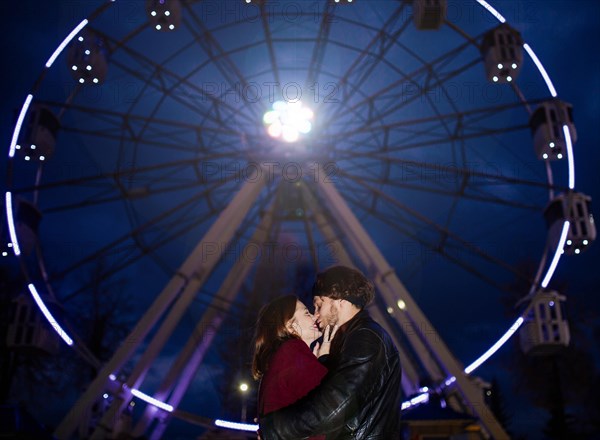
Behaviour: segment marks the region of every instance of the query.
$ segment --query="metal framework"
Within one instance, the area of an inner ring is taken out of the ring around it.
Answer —
[[[511,278],[536,288],[549,260],[543,228],[536,237],[524,237],[543,210],[549,194],[566,189],[549,164],[535,162],[526,115],[549,94],[544,88],[484,84],[479,45],[490,23],[448,22],[440,31],[421,33],[412,25],[409,2],[384,2],[380,8],[365,3],[339,6],[330,1],[300,2],[305,6],[291,15],[285,3],[252,5],[216,1],[182,2],[182,26],[174,33],[156,33],[143,16],[120,28],[101,19],[108,6],[101,7],[86,24],[103,42],[110,63],[107,81],[99,90],[81,86],[53,87],[51,70],[45,71],[34,87],[35,103],[53,110],[61,124],[55,157],[34,165],[17,154],[9,163],[10,196],[34,200],[49,227],[40,236],[34,254],[20,257],[26,279],[66,306],[92,286],[74,281],[98,260],[108,260],[99,279],[109,281],[117,275],[158,267],[148,283],[132,283],[127,295],[158,281],[166,287],[152,294],[130,335],[103,366],[79,338],[74,347],[100,372],[58,427],[56,437],[68,440],[77,429],[82,417],[107,389],[114,398],[90,438],[101,439],[118,433],[128,402],[143,395],[149,403],[130,433],[160,439],[173,417],[205,426],[208,420],[179,406],[245,285],[257,284],[259,259],[226,259],[231,250],[239,256],[292,236],[303,255],[300,263],[320,269],[334,263],[356,265],[374,279],[380,300],[370,309],[398,345],[403,366],[402,387],[407,396],[419,395],[424,380],[445,396],[452,408],[474,414],[487,437],[508,438],[485,404],[482,393],[435,328],[409,292],[419,289],[414,277],[429,270],[432,262],[465,278],[454,290],[475,296],[485,292],[497,300]],[[293,145],[281,144],[266,136],[261,117],[275,100],[289,100],[292,87],[301,89],[303,102],[313,107],[316,117],[313,133]],[[150,397],[143,393],[149,372],[204,288],[215,292],[200,309],[201,316],[184,341],[176,340],[177,355]],[[508,242],[525,239],[540,262],[536,277],[520,272]],[[50,244],[68,225],[73,243],[86,243],[85,251],[63,256],[58,266],[46,263],[56,259]],[[74,220],[106,214],[108,232],[101,237],[71,225]],[[537,72],[522,71],[523,83],[542,83]],[[409,257],[393,250],[408,245]],[[521,225],[513,235],[503,225]],[[335,249],[334,255],[324,255],[324,249]]]

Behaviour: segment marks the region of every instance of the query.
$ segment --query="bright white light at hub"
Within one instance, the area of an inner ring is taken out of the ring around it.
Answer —
[[[309,133],[312,128],[312,120],[314,116],[313,111],[302,105],[301,101],[293,102],[278,101],[273,104],[273,109],[265,113],[263,117],[263,121],[267,128],[267,133],[274,138],[280,138],[284,141],[290,143],[295,142],[299,139],[301,135]]]

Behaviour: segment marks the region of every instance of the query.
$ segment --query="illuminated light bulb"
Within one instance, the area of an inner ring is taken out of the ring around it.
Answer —
[[[493,79],[493,82],[498,82],[498,78],[499,77],[495,76],[491,79]]]
[[[588,240],[583,240],[583,245],[588,245]]]
[[[503,64],[498,63],[500,64],[497,65],[498,69],[503,69]]]
[[[45,155],[44,157],[43,155],[39,157],[40,162],[41,161],[44,161],[45,159]]]
[[[129,405],[133,407],[134,405],[135,407],[135,402],[133,401],[131,401]]]
[[[555,305],[554,301],[550,301],[549,304],[550,307],[553,307]]]
[[[84,78],[80,78],[79,81],[82,85],[85,81]]]
[[[104,399],[107,399],[108,398],[108,394],[106,393],[103,394]]]
[[[560,152],[558,155],[557,153],[557,158],[560,159],[562,159],[563,156]]]
[[[169,12],[168,10],[164,12],[165,17],[166,16],[170,16],[170,10]]]
[[[16,149],[18,150],[22,148],[21,147],[20,145],[16,145],[15,148]]]
[[[391,307],[387,307],[387,311],[390,315],[393,314],[393,308]]]
[[[25,156],[25,160],[28,161],[30,160],[30,157],[29,156]]]
[[[507,81],[510,82],[512,81],[512,77],[511,76],[507,76]]]
[[[176,27],[172,24],[170,24],[169,27],[170,30],[174,30],[175,28]]]
[[[554,148],[555,147],[555,143],[554,142],[550,142],[549,144],[550,148]]]
[[[97,84],[99,82],[98,78],[93,78],[93,83]]]
[[[298,141],[301,135],[309,133],[312,129],[313,125],[310,120],[314,117],[314,113],[309,109],[303,106],[302,102],[298,101],[294,102],[276,101],[273,105],[271,110],[267,111],[263,116],[263,122],[266,126],[268,135],[274,138],[279,138],[285,142],[290,143]]]
[[[109,376],[109,378],[111,381],[115,381],[116,380],[116,376],[115,375],[111,373]]]
[[[36,149],[36,145],[34,144],[33,143],[30,147],[31,150],[35,150]]]
[[[73,65],[72,68],[73,71],[77,71],[77,66],[75,65]]]
[[[548,158],[548,154],[546,153],[544,153],[542,157],[544,158],[542,159],[547,159]]]
[[[82,36],[79,36],[78,39],[79,42],[83,42],[84,40]]]
[[[152,10],[154,11],[151,11],[151,16],[153,16],[153,17],[157,15],[156,11]]]
[[[572,243],[572,241],[571,240],[567,240],[567,245],[569,245],[569,247]]]
[[[86,68],[86,70],[91,71],[92,70],[92,66],[90,65],[89,64]]]
[[[13,247],[13,244],[12,243],[8,243],[8,247],[11,248]]]
[[[516,69],[517,68],[517,64],[515,63],[513,63],[511,67],[513,68],[511,69]]]
[[[92,54],[90,53],[92,52],[88,49],[89,50],[85,50],[85,54],[88,55]]]
[[[244,392],[248,391],[249,387],[246,383],[241,383],[239,387],[240,391]]]
[[[404,301],[400,299],[399,301],[398,299],[397,305],[399,309],[404,310],[405,310],[406,306],[405,302]]]
[[[158,24],[155,26],[156,30],[160,30],[161,29],[161,25],[159,24]]]
[[[578,248],[575,249],[575,254],[579,254],[580,253],[580,249]]]
[[[4,257],[8,255],[9,254],[5,251],[2,253],[2,257],[3,255]]]

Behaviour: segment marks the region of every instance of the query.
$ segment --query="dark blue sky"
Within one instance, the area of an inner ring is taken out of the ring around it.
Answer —
[[[544,64],[554,83],[560,98],[573,104],[578,140],[575,145],[576,189],[592,196],[596,207],[600,201],[600,153],[597,147],[600,134],[600,60],[597,56],[596,42],[600,40],[600,3],[594,0],[577,0],[523,1],[509,0],[492,2],[533,48]],[[0,11],[6,22],[2,39],[2,51],[4,55],[0,136],[7,152],[16,111],[40,74],[43,65],[56,46],[73,26],[92,11],[99,2],[75,1],[29,1],[0,2]],[[400,274],[413,274],[407,284],[413,295],[461,361],[467,364],[508,327],[513,318],[504,316],[497,294],[478,290],[480,285],[473,281],[477,294],[463,289],[472,280],[457,272],[451,272],[434,258],[414,274],[408,264],[399,270]],[[591,250],[576,257],[563,258],[555,276],[568,284],[567,295],[578,304],[578,309],[600,310],[598,265],[600,261],[600,248],[597,243]],[[501,242],[506,235],[498,234],[493,239],[501,255],[514,262],[538,256],[541,249],[526,249],[528,228],[515,228],[514,242]],[[80,218],[73,218],[72,227],[77,228],[88,221],[101,229],[128,229],[127,218],[103,216],[102,211],[85,211]],[[387,229],[374,229],[370,231],[386,256],[399,264],[407,263],[412,257],[410,243],[399,252],[396,241],[386,242]],[[497,374],[512,396],[510,378],[506,371],[493,359],[477,373],[488,379]],[[82,255],[78,241],[70,238],[67,231],[53,231],[53,240],[60,241],[64,253]],[[164,277],[152,271],[150,262],[136,268],[133,278],[147,277],[142,287],[164,283]],[[531,423],[531,412],[528,416],[514,419],[515,428],[534,432],[539,422]],[[511,233],[510,217],[498,216],[498,222],[489,226]],[[468,226],[477,223],[466,208],[456,216]],[[509,161],[500,163],[501,171],[510,175],[514,171]],[[141,310],[149,297],[135,297]],[[219,371],[219,366],[215,362],[206,371]],[[6,153],[0,161],[1,169],[6,169]],[[458,14],[459,9],[453,8],[451,1],[450,14]],[[61,80],[68,77],[62,66]],[[599,210],[595,208],[596,218],[600,218]]]

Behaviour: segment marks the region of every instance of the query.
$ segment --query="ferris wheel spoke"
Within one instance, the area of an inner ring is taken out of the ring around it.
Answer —
[[[248,88],[249,82],[244,75],[223,48],[191,6],[184,3],[187,14],[192,20],[197,27],[190,24],[187,20],[183,20],[188,30],[194,37],[199,46],[205,51],[211,61],[212,65],[215,65],[233,90],[237,90],[236,82],[241,82],[242,89]],[[257,111],[257,107],[250,104],[243,94],[241,101],[244,106],[254,117],[249,119],[253,121],[261,120],[261,116]]]
[[[351,86],[350,83],[357,84],[361,84],[368,80],[380,63],[386,63],[385,56],[412,22],[408,14],[403,14],[406,4],[402,2],[389,17],[382,27],[376,30],[376,35],[365,46],[339,79],[337,85],[342,91],[341,96],[344,102],[350,102],[360,88],[355,86]],[[330,116],[330,120],[334,120],[342,110],[342,106],[338,106],[336,111]],[[404,20],[397,29],[399,18],[404,18]],[[355,75],[357,79],[352,79]]]
[[[411,243],[418,243],[425,249],[438,254],[447,260],[500,291],[504,291],[508,288],[504,285],[499,283],[484,272],[472,265],[465,262],[465,261],[447,253],[445,249],[438,246],[434,243],[427,242],[420,237],[409,230],[401,226],[398,222],[394,222],[394,220],[378,211],[372,211],[365,208],[364,204],[352,197],[347,199],[356,210],[364,212],[388,226],[393,228],[411,240]],[[422,259],[425,264],[427,257],[423,255]]]
[[[346,112],[353,112],[363,109],[371,109],[376,108],[380,110],[386,106],[386,112],[378,111],[377,120],[404,107],[417,99],[422,98],[424,94],[440,86],[445,82],[456,77],[480,62],[479,57],[465,63],[464,62],[450,70],[434,74],[432,72],[444,65],[450,60],[457,58],[462,51],[469,47],[469,43],[463,43],[446,53],[409,73],[398,71],[400,78],[360,100],[345,108]],[[407,99],[405,87],[407,83],[416,86],[416,92]],[[326,126],[336,123],[343,115],[337,112],[334,117],[328,118],[325,122]],[[419,84],[418,79],[422,80],[423,85]],[[375,120],[374,116],[371,116],[370,120]]]
[[[245,118],[251,125],[254,121],[223,100],[219,99],[184,77],[170,70],[165,65],[156,62],[137,50],[128,45],[124,45],[98,30],[94,30],[119,51],[114,50],[111,64],[128,74],[153,88],[203,117],[205,121],[209,121],[227,130],[229,119],[238,117]],[[121,55],[124,59],[117,59],[116,54]],[[138,66],[138,70],[130,66]],[[176,89],[178,93],[171,93]],[[213,116],[213,111],[217,116]]]
[[[355,178],[351,180],[371,193],[374,200],[380,200],[386,203],[390,206],[400,209],[402,212],[415,219],[423,225],[433,230],[440,238],[437,245],[440,249],[444,248],[447,241],[451,240],[468,252],[478,256],[486,261],[504,269],[510,273],[531,284],[533,280],[529,279],[529,277],[519,272],[514,268],[505,262],[489,254],[461,237],[457,234],[431,220],[424,215],[370,184],[359,178]],[[351,190],[345,194],[353,193]]]
[[[127,233],[122,235],[94,252],[67,267],[63,270],[54,274],[50,280],[58,280],[63,278],[68,274],[78,269],[83,265],[94,261],[104,255],[108,255],[115,249],[137,240],[137,238],[148,231],[154,230],[182,211],[187,209],[203,200],[207,201],[205,207],[210,207],[210,212],[217,212],[226,202],[227,198],[231,193],[231,189],[225,192],[225,196],[220,199],[214,200],[218,188],[222,186],[225,182],[217,182],[204,190],[195,194],[187,199],[149,219],[140,224]],[[235,181],[235,179],[230,179],[230,183]]]
[[[396,188],[407,189],[415,191],[438,194],[450,197],[458,197],[485,203],[501,205],[535,212],[539,212],[541,207],[538,205],[523,203],[508,199],[503,199],[491,193],[486,193],[479,191],[473,191],[478,193],[469,193],[465,191],[451,191],[447,189],[447,185],[441,178],[433,182],[438,184],[435,186],[418,185],[410,182],[408,178],[402,178],[398,179],[387,179],[384,184],[391,187]],[[339,171],[340,175],[352,179],[359,179],[372,185],[378,185],[382,184],[382,180],[377,177],[360,176],[356,174],[349,173],[345,169]],[[468,181],[469,177],[466,173],[460,177]],[[424,180],[414,175],[412,179],[419,181]]]
[[[328,1],[324,7],[319,25],[319,29],[316,37],[314,41],[310,64],[309,64],[305,81],[305,88],[310,87],[310,85],[315,84],[321,71],[321,68],[327,45],[331,28],[331,20],[332,14],[335,8],[335,5]]]

